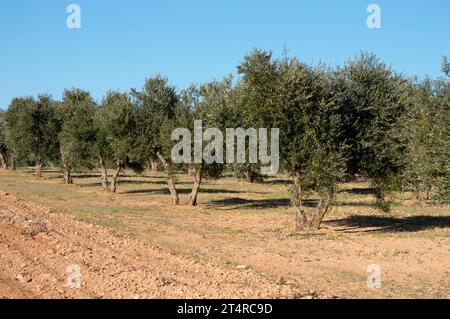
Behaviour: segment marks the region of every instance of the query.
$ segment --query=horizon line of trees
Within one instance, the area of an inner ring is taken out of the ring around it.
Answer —
[[[222,129],[243,127],[280,128],[280,169],[292,178],[291,202],[296,218],[296,228],[301,231],[318,229],[324,217],[335,203],[338,184],[360,175],[370,180],[378,206],[387,213],[391,207],[387,196],[394,191],[412,190],[419,200],[450,203],[450,81],[450,65],[444,56],[442,63],[443,77],[436,79],[426,78],[421,81],[398,74],[372,54],[362,53],[341,67],[331,68],[325,65],[310,66],[286,54],[276,60],[269,51],[255,50],[246,56],[237,68],[239,77],[228,76],[222,80],[192,86],[179,91],[160,75],[147,79],[143,88],[126,92],[108,91],[100,103],[96,103],[89,92],[79,89],[66,90],[60,102],[45,94],[36,97],[15,97],[5,112],[0,112],[0,163],[3,168],[34,164],[34,176],[41,176],[43,167],[49,165],[61,167],[65,184],[73,183],[72,173],[79,169],[100,170],[102,189],[116,193],[120,174],[127,168],[139,173],[155,168],[159,161],[167,177],[167,185],[174,205],[180,204],[176,184],[176,173],[189,171],[193,178],[193,185],[188,204],[195,206],[202,181],[206,178],[219,178],[226,171],[252,182],[262,181],[266,177],[259,174],[261,164],[220,164],[216,163],[176,164],[171,161],[171,151],[176,141],[171,140],[172,131],[179,127],[194,129],[194,120],[202,120],[204,126]],[[305,200],[313,192],[320,198],[313,208],[306,207]],[[205,150],[214,155],[215,148]],[[108,175],[108,169],[113,169],[113,175]]]

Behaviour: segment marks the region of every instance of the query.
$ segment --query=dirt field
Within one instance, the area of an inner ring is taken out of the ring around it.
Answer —
[[[342,184],[338,199],[340,205],[328,215],[320,232],[306,235],[293,232],[293,216],[289,206],[286,179],[281,177],[262,184],[250,184],[229,178],[217,181],[206,181],[200,194],[198,207],[172,207],[163,176],[135,176],[130,174],[121,179],[117,196],[101,192],[96,174],[79,174],[75,179],[76,185],[62,186],[58,172],[45,172],[45,178],[35,179],[26,170],[15,173],[0,171],[0,190],[10,195],[0,195],[0,297],[149,298],[194,297],[357,298],[425,298],[450,298],[450,207],[423,207],[411,201],[411,194],[397,194],[391,214],[387,215],[376,210],[367,183]],[[367,268],[372,263],[381,267],[381,289],[367,288]],[[80,266],[81,289],[68,288],[68,265]],[[178,185],[185,203],[191,184],[191,179],[180,175]]]
[[[251,271],[237,271],[225,270],[212,264],[200,263],[170,254],[140,242],[119,235],[100,227],[77,221],[73,218],[52,212],[18,200],[13,196],[2,194],[0,198],[0,218],[1,222],[0,249],[0,296],[9,298],[26,297],[54,297],[105,298],[158,298],[233,297],[238,295],[245,297],[270,297],[287,294],[295,295],[292,290],[282,285],[271,284]],[[67,280],[72,270],[66,268],[70,265],[80,266],[81,289],[69,288]]]

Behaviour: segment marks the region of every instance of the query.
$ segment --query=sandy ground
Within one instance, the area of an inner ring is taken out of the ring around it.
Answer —
[[[187,298],[280,297],[321,297],[313,295],[302,295],[300,291],[295,291],[285,285],[272,284],[249,269],[226,270],[208,263],[200,263],[167,253],[138,241],[117,234],[101,227],[78,221],[71,217],[53,212],[45,208],[19,200],[12,195],[0,194],[0,298]],[[76,266],[80,268],[81,288],[77,288],[76,270]]]

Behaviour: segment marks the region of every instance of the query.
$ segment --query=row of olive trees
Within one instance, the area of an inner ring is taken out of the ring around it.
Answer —
[[[323,218],[334,203],[338,183],[358,175],[365,177],[371,181],[377,202],[382,210],[389,210],[389,202],[386,197],[392,191],[413,189],[421,200],[434,199],[450,202],[450,166],[448,153],[450,149],[450,85],[448,79],[429,79],[419,82],[396,73],[373,55],[363,54],[348,62],[341,68],[332,69],[325,66],[310,66],[287,56],[275,60],[270,52],[255,50],[244,58],[238,69],[239,76],[236,81],[230,76],[223,80],[190,87],[179,92],[160,76],[149,79],[141,90],[132,89],[130,93],[109,92],[98,106],[88,92],[77,90],[65,91],[62,101],[54,101],[48,96],[15,98],[4,115],[0,116],[0,159],[5,167],[8,160],[14,168],[16,161],[34,162],[36,175],[41,176],[43,164],[52,163],[61,167],[66,184],[72,182],[71,171],[82,168],[100,168],[103,189],[116,192],[119,174],[127,167],[141,173],[158,161],[163,165],[173,204],[179,204],[175,173],[184,170],[192,172],[194,182],[188,204],[195,206],[203,178],[218,178],[225,169],[233,171],[236,175],[255,182],[265,177],[259,173],[261,164],[175,164],[171,159],[171,151],[176,142],[171,139],[173,129],[180,127],[194,129],[194,120],[203,120],[203,127],[226,128],[280,128],[280,157],[281,171],[292,177],[291,202],[296,215],[296,227],[301,230],[318,229]],[[320,197],[312,209],[303,203],[312,192]],[[443,70],[448,76],[448,63],[444,59]],[[113,175],[109,177],[107,168],[114,169]]]
[[[116,192],[120,174],[126,168],[130,168],[137,172],[141,172],[159,159],[163,165],[167,174],[168,185],[175,205],[179,203],[173,172],[188,168],[196,170],[193,191],[189,202],[192,206],[197,204],[197,195],[203,175],[218,177],[222,170],[219,165],[174,165],[171,161],[171,149],[173,145],[171,138],[171,131],[177,127],[192,127],[194,119],[204,118],[207,124],[216,125],[205,119],[211,115],[208,110],[224,99],[223,83],[210,83],[196,87],[192,87],[178,94],[165,78],[157,76],[146,81],[144,88],[140,91],[133,89],[130,93],[108,92],[98,106],[88,92],[77,89],[66,90],[61,101],[55,101],[50,96],[42,95],[37,98],[29,97],[13,99],[7,111],[1,115],[1,155],[2,165],[6,167],[8,160],[14,170],[17,161],[35,164],[34,176],[41,176],[43,164],[52,164],[62,169],[65,183],[73,183],[72,172],[77,169],[92,168],[99,167],[102,185],[106,191]],[[114,170],[113,176],[108,176],[108,168]]]

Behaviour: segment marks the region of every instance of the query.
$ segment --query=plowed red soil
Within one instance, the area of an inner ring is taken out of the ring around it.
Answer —
[[[272,284],[251,270],[226,270],[209,263],[200,263],[167,253],[139,241],[122,236],[101,227],[78,221],[71,217],[19,200],[12,195],[0,194],[0,297],[5,298],[151,298],[250,297],[298,297],[305,296],[287,286]],[[70,288],[67,282],[71,275],[67,270],[68,265],[78,265],[80,269],[81,288]]]

